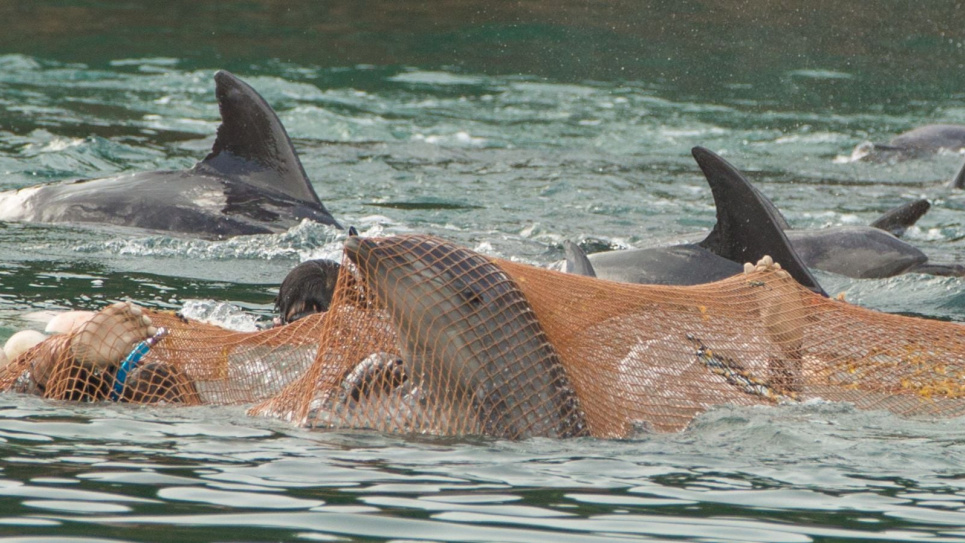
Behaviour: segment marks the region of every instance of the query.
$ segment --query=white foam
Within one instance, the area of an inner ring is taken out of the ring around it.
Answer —
[[[35,187],[29,187],[19,190],[0,193],[0,220],[11,221],[23,220],[29,213],[29,208],[27,201],[42,188],[37,186]]]
[[[389,81],[413,84],[422,84],[438,86],[453,85],[478,85],[484,82],[483,78],[475,76],[470,76],[439,71],[414,71],[403,73],[387,78]]]
[[[219,302],[212,300],[189,300],[184,303],[181,314],[188,318],[223,327],[232,330],[244,332],[258,331],[258,320],[237,306],[226,302]]]
[[[872,153],[874,149],[874,143],[866,141],[859,144],[855,147],[850,156],[837,155],[833,160],[833,163],[838,164],[844,164],[857,162],[861,160]]]

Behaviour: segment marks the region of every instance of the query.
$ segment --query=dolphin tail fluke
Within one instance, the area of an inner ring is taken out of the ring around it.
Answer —
[[[699,245],[721,257],[740,263],[750,262],[755,263],[765,255],[769,255],[800,283],[815,292],[828,296],[794,250],[784,233],[781,225],[786,223],[773,204],[765,197],[734,167],[718,155],[703,147],[693,147],[692,153],[711,187],[717,210],[717,223],[711,233]]]
[[[286,131],[272,108],[251,86],[227,71],[222,70],[215,73],[216,93],[222,122],[217,131],[217,136],[210,153],[197,167],[201,169],[209,169],[238,180],[259,190],[279,194],[296,202],[305,211],[307,217],[326,224],[339,225],[327,210],[315,192]]]
[[[563,244],[566,260],[565,259],[564,272],[591,277],[596,277],[595,271],[585,252],[576,244],[566,239]]]
[[[949,184],[949,188],[961,189],[965,189],[965,163],[964,163],[957,174],[952,180]]]
[[[870,226],[886,231],[897,237],[903,235],[906,230],[917,222],[930,208],[930,203],[925,199],[920,199],[902,205],[890,210],[871,223]]]

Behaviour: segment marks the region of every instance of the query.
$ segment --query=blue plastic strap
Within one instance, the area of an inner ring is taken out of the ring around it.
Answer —
[[[126,380],[130,372],[134,370],[143,357],[149,352],[151,344],[147,341],[143,341],[138,343],[125,359],[120,366],[115,377],[114,385],[110,395],[111,401],[118,401],[120,398],[125,386]]]

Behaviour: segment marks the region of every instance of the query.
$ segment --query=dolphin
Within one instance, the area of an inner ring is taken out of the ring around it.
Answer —
[[[298,265],[289,272],[281,283],[275,302],[275,309],[278,314],[278,324],[288,324],[311,314],[327,312],[331,304],[341,264],[332,260],[320,259],[306,261]]]
[[[514,281],[489,259],[440,239],[427,236],[400,236],[378,239],[355,237],[345,240],[345,253],[358,269],[361,284],[384,306],[397,333],[408,382],[428,398],[441,403],[427,413],[437,419],[440,414],[457,424],[467,425],[461,431],[511,439],[535,437],[572,437],[590,435],[584,414],[555,349],[549,342],[532,309]]]
[[[929,263],[927,255],[919,249],[898,238],[923,215],[930,209],[930,203],[923,198],[899,206],[886,212],[868,226],[839,226],[817,229],[795,229],[785,228],[785,233],[797,253],[808,267],[855,278],[884,278],[909,272],[926,273],[937,275],[961,275],[963,269],[957,265],[945,265]]]
[[[785,269],[799,283],[817,293],[826,294],[795,251],[784,231],[788,224],[774,206],[735,168],[716,154],[702,147],[693,147],[692,153],[710,185],[717,208],[717,223],[707,237],[700,242],[663,247],[602,252],[589,255],[588,259],[598,278],[632,283],[691,285],[715,281],[741,273],[745,262],[755,262],[768,254]]]
[[[797,253],[809,267],[854,278],[886,278],[912,271],[929,260],[922,251],[887,232],[870,226],[838,226],[821,229],[795,230],[786,231],[787,236]]]
[[[219,71],[214,76],[217,98],[222,121],[210,153],[192,168],[185,170],[130,173],[112,177],[45,184],[0,193],[0,220],[46,223],[97,223],[184,234],[210,239],[285,231],[305,219],[341,228],[314,191],[287,133],[273,110],[252,87],[227,71]]]
[[[566,259],[563,271],[567,273],[592,277],[596,277],[595,271],[585,252],[576,244],[566,239],[563,244]]]
[[[923,198],[899,206],[885,213],[868,226],[840,226],[818,229],[791,229],[785,221],[784,231],[795,251],[808,267],[860,279],[886,278],[905,273],[918,273],[943,276],[965,276],[965,265],[933,263],[925,253],[908,243],[898,239],[902,234],[930,209],[930,203]],[[775,213],[780,214],[770,200],[758,192],[760,196]]]
[[[713,230],[703,241],[666,247],[603,252],[587,256],[598,278],[637,283],[692,285],[718,280],[741,272],[741,262],[755,262],[766,254],[782,264],[797,281],[816,292],[823,292],[807,268],[813,268],[857,278],[881,278],[909,272],[928,273],[938,275],[963,275],[965,270],[961,265],[931,263],[922,251],[896,237],[892,232],[902,232],[930,208],[926,200],[917,200],[894,209],[875,221],[874,226],[852,226],[797,230],[792,229],[773,203],[750,183],[743,174],[718,155],[702,147],[694,147],[693,154],[711,187],[717,210],[718,221]]]
[[[865,142],[857,146],[852,153],[852,160],[866,160],[876,162],[913,159],[943,151],[957,152],[965,148],[965,125],[939,124],[922,126],[898,135],[886,143],[879,143]]]

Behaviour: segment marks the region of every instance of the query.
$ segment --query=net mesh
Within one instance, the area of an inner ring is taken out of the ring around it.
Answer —
[[[116,399],[136,403],[223,404],[252,403],[272,396],[306,370],[315,358],[319,334],[326,315],[313,315],[286,326],[252,333],[230,331],[213,325],[183,318],[172,312],[145,311],[155,326],[165,328],[169,333],[158,344],[153,346],[121,383],[118,378],[120,362],[144,336],[141,317],[125,311],[110,312],[113,306],[107,310],[109,318],[84,324],[78,331],[66,335],[54,336],[21,355],[0,372],[0,389],[36,393],[52,399],[80,401],[98,401]],[[130,330],[142,330],[140,335],[132,334]]]
[[[687,287],[622,284],[566,274],[483,256],[430,236],[408,236],[376,239],[350,238],[330,311],[256,334],[232,332],[165,313],[149,313],[155,324],[170,330],[127,378],[117,398],[125,401],[197,404],[257,403],[250,411],[317,428],[365,428],[397,433],[482,434],[504,437],[571,436],[626,437],[640,431],[673,431],[685,428],[696,415],[714,405],[770,405],[819,398],[910,416],[957,416],[965,414],[965,345],[962,325],[876,312],[812,294],[781,270],[764,266],[717,283]],[[50,339],[15,360],[0,375],[0,387],[37,392],[56,399],[104,400],[117,388],[117,360],[99,361],[85,342],[117,343],[116,352],[128,353],[135,341],[123,334],[80,332]]]

